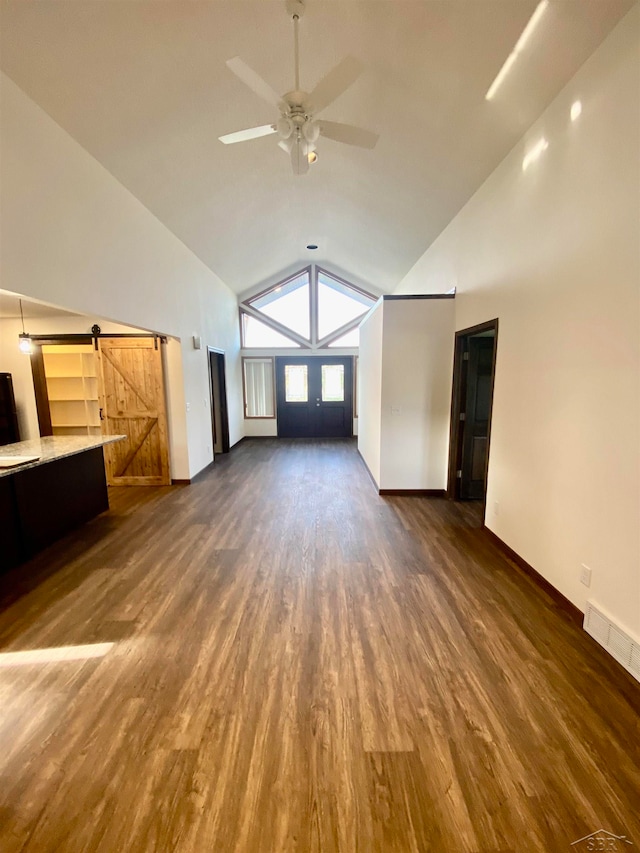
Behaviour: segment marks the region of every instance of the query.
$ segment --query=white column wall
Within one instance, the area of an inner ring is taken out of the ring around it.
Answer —
[[[360,324],[360,328],[358,395],[358,449],[376,484],[380,487],[381,453],[382,364],[383,352],[383,303],[381,299]]]
[[[381,460],[379,488],[384,489],[415,490],[445,490],[447,485],[447,465],[454,340],[454,299],[421,299],[383,300],[382,388],[381,403]]]

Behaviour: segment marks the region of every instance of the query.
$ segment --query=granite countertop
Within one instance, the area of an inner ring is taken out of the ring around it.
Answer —
[[[0,459],[10,457],[38,457],[38,459],[8,468],[0,468],[0,477],[6,476],[56,460],[73,455],[108,444],[125,440],[126,435],[116,435],[100,436],[48,436],[0,446]]]

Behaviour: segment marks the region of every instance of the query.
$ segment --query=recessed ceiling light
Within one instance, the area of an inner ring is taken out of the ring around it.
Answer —
[[[570,116],[572,121],[576,121],[581,114],[582,110],[582,105],[580,101],[576,101],[571,105]]]
[[[315,244],[309,244],[305,247],[309,250],[317,250],[318,248],[319,247]]]

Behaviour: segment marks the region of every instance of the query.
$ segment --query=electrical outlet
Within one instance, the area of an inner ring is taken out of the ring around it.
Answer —
[[[589,567],[582,563],[581,568],[580,579],[581,583],[587,587],[590,587],[591,583],[592,571]]]
[[[186,402],[186,412],[190,412],[191,405],[190,402]]]

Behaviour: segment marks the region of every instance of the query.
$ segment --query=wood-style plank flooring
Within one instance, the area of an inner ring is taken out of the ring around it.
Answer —
[[[640,850],[640,688],[548,596],[498,551],[481,528],[477,507],[437,499],[378,497],[352,441],[245,441],[190,487],[112,489],[112,509],[22,568],[3,577],[0,613],[0,853],[170,853],[277,853],[295,851],[485,853],[581,851],[570,843],[600,829],[625,836]],[[103,657],[5,666],[8,652],[113,643]]]

